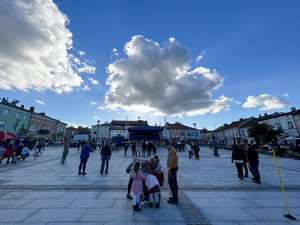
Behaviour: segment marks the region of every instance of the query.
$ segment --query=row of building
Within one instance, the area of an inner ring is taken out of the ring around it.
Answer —
[[[18,106],[19,100],[14,100],[10,102],[7,98],[2,98],[0,102],[0,131],[7,131],[18,135],[19,136],[29,136],[29,137],[50,139],[54,141],[56,140],[60,140],[65,134],[67,124],[57,119],[52,118],[48,116],[43,112],[37,113],[34,107],[30,107],[30,109],[25,109],[24,105]]]
[[[8,131],[19,135],[20,136],[41,137],[53,140],[60,140],[64,135],[72,139],[74,135],[83,134],[88,134],[90,139],[99,140],[111,140],[115,137],[123,137],[125,140],[129,138],[128,128],[139,126],[148,126],[148,122],[143,120],[114,120],[100,124],[100,120],[96,125],[92,125],[91,129],[81,127],[77,128],[71,127],[67,128],[67,124],[57,119],[52,118],[48,116],[43,112],[38,113],[34,111],[34,106],[28,110],[24,108],[24,105],[18,106],[19,100],[14,100],[10,102],[6,98],[2,98],[0,102],[0,131]],[[177,141],[188,140],[195,140],[200,143],[205,144],[212,142],[212,135],[220,146],[230,146],[235,143],[254,143],[255,140],[249,136],[249,129],[256,123],[265,123],[271,126],[275,129],[280,129],[282,132],[281,138],[296,137],[300,137],[300,110],[292,108],[290,112],[282,113],[274,113],[269,115],[265,114],[257,118],[251,117],[246,119],[242,118],[229,124],[225,124],[212,131],[205,129],[200,130],[196,128],[196,123],[193,123],[194,127],[190,127],[178,122],[172,123],[165,122],[165,126],[158,126],[164,129],[161,133],[161,139]]]
[[[256,123],[260,124],[264,123],[270,125],[275,130],[280,130],[282,131],[280,139],[292,138],[296,138],[300,137],[300,110],[296,110],[295,108],[291,108],[291,112],[281,113],[276,112],[269,115],[265,114],[256,118],[252,117],[244,119],[242,118],[229,124],[225,124],[219,127],[213,131],[202,132],[202,140],[209,141],[213,133],[220,146],[228,147],[234,144],[239,143],[255,143],[254,138],[249,136],[249,129]]]
[[[149,126],[147,121],[141,120],[132,121],[126,120],[112,120],[110,123],[106,122],[102,124],[99,123],[95,125],[92,125],[90,134],[90,138],[96,140],[112,140],[116,137],[122,137],[127,140],[129,139],[129,134],[127,129],[132,127],[145,126],[145,127]],[[201,131],[195,127],[194,123],[194,128],[184,125],[178,122],[172,124],[170,123],[166,123],[165,126],[156,126],[164,129],[161,133],[161,139],[164,140],[168,139],[169,140],[195,140],[199,141],[201,138]],[[84,133],[77,128],[71,127],[66,128],[66,136],[71,139],[75,135],[79,135]]]

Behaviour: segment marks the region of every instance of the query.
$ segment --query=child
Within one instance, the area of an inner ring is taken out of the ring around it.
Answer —
[[[134,194],[133,203],[134,203],[133,205],[134,211],[141,211],[140,202],[140,196],[143,192],[143,179],[144,181],[146,177],[140,169],[140,162],[136,162],[134,165],[133,169],[130,176],[133,180],[133,184],[132,185]]]
[[[145,181],[145,184],[148,189],[149,195],[149,201],[148,206],[152,208],[153,206],[153,201],[155,201],[156,205],[155,203],[156,208],[159,208],[160,204],[159,203],[159,191],[160,193],[159,183],[155,175],[148,174]]]

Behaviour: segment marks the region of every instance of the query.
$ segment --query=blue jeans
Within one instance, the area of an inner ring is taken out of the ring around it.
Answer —
[[[258,169],[259,163],[250,163],[251,169],[252,170],[250,170],[253,175],[255,180],[259,182],[260,182],[260,174]]]
[[[177,175],[178,167],[174,167],[176,168],[172,168],[170,172],[168,174],[168,181],[172,194],[173,199],[176,201],[178,201],[178,192]]]
[[[106,165],[105,172],[108,173],[109,161],[110,156],[106,155],[108,156],[103,156],[102,159],[102,161],[100,173],[102,174],[104,170],[104,165]]]

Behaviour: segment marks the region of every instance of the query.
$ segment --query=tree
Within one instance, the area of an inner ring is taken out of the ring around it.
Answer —
[[[18,136],[26,136],[28,134],[28,130],[24,128],[20,128],[18,132],[17,133]]]
[[[258,123],[254,123],[249,129],[249,136],[254,138],[257,144],[265,144],[269,142],[271,142],[279,136],[282,132],[282,130],[278,129],[274,130],[272,126],[265,123],[260,124]]]

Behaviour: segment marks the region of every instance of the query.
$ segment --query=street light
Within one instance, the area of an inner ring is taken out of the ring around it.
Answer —
[[[98,142],[99,134],[98,136],[99,130],[99,126],[100,120],[97,120],[97,135],[96,142]]]
[[[197,144],[197,138],[196,127],[196,123],[193,123],[195,131],[195,141]]]
[[[20,122],[20,119],[16,119],[16,122],[14,130],[14,134],[16,134],[16,130],[19,122]]]

